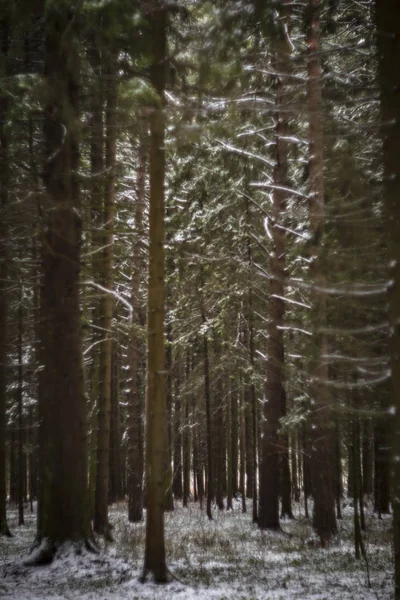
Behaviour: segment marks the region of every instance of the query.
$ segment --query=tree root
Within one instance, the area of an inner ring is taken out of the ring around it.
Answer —
[[[35,541],[32,547],[30,555],[22,562],[26,566],[41,566],[49,564],[55,559],[61,559],[69,555],[72,553],[79,556],[86,552],[95,553],[100,552],[93,539],[87,538],[77,541],[54,542],[48,538],[42,538]]]

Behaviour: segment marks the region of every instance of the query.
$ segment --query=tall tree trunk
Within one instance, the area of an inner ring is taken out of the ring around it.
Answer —
[[[44,132],[47,158],[44,171],[46,193],[43,199],[43,213],[45,224],[42,254],[43,260],[42,317],[44,321],[41,328],[44,364],[44,386],[40,412],[41,492],[40,515],[38,522],[38,542],[42,543],[30,560],[34,563],[42,563],[51,560],[57,547],[64,542],[87,543],[91,533],[88,511],[86,409],[84,390],[79,293],[81,226],[78,179],[79,163],[78,130],[79,60],[73,15],[64,4],[60,5],[47,5],[45,16],[45,79],[47,86],[47,101],[44,117]]]
[[[166,327],[166,363],[165,367],[166,373],[166,397],[167,419],[167,446],[165,470],[165,510],[170,511],[174,510],[173,493],[172,485],[173,481],[172,456],[172,417],[173,395],[173,380],[172,376],[173,364],[173,360],[172,345],[173,341],[172,336],[172,322],[169,320]],[[168,270],[172,272],[172,264]],[[167,265],[171,264],[171,260],[168,260]]]
[[[120,450],[122,441],[121,436],[119,398],[119,359],[117,345],[115,342],[112,348],[112,365],[111,388],[111,407],[110,430],[109,476],[109,504],[113,503],[123,499],[121,495],[121,454]]]
[[[114,59],[109,56],[107,69],[106,105],[105,125],[106,129],[105,144],[105,165],[107,169],[104,194],[104,218],[103,222],[104,230],[103,273],[103,285],[109,292],[105,292],[102,297],[102,325],[105,338],[101,345],[100,364],[100,387],[98,401],[97,430],[97,451],[96,484],[93,527],[95,532],[104,535],[107,539],[111,539],[108,520],[109,455],[110,449],[111,390],[112,356],[112,329],[113,297],[111,293],[113,285],[113,242],[115,190],[116,142],[117,72]]]
[[[391,392],[391,403],[394,408],[392,451],[393,470],[392,489],[395,577],[395,600],[400,600],[400,330],[399,326],[400,318],[400,174],[398,155],[400,140],[400,105],[398,95],[400,87],[400,73],[399,69],[400,53],[400,16],[397,7],[389,0],[380,0],[375,2],[378,38],[378,53],[380,82],[384,172],[384,202],[386,222],[386,229],[388,236],[388,252],[391,270],[390,277],[391,285],[388,286],[389,316],[392,333],[390,340],[391,370],[392,381]]]
[[[286,2],[280,7],[280,24],[273,44],[275,68],[277,73],[277,85],[275,95],[276,117],[275,133],[276,131],[275,150],[274,187],[272,199],[272,215],[270,224],[267,229],[272,245],[269,268],[271,275],[269,282],[269,318],[267,348],[267,359],[265,377],[265,395],[261,461],[260,470],[260,491],[258,524],[261,529],[279,529],[279,468],[282,440],[278,433],[281,418],[285,411],[284,368],[284,344],[282,328],[284,320],[285,232],[280,226],[288,195],[287,191],[288,175],[288,144],[287,140],[288,130],[287,105],[288,100],[287,83],[288,61],[291,51],[291,46],[288,41],[286,23],[281,22],[285,17]],[[285,490],[284,512],[292,517],[290,493]],[[287,460],[287,453],[285,452],[285,465]],[[286,481],[289,474],[285,473]]]
[[[150,208],[148,302],[147,325],[147,382],[146,415],[147,419],[146,442],[147,511],[146,518],[146,533],[143,578],[151,572],[156,582],[165,582],[168,578],[165,553],[164,525],[165,475],[165,456],[167,448],[165,383],[164,299],[164,205],[165,151],[164,147],[165,129],[163,107],[164,102],[166,47],[166,10],[163,0],[155,0],[152,4],[150,18],[153,55],[151,70],[151,82],[159,98],[160,105],[153,109],[150,122]]]
[[[207,451],[207,515],[210,520],[212,519],[212,503],[214,496],[213,481],[213,463],[212,440],[211,417],[211,401],[210,378],[209,355],[207,332],[206,330],[203,334],[203,353],[204,375],[204,391],[206,414],[206,429]],[[201,308],[202,325],[206,325],[206,319],[204,305],[204,300],[202,297]],[[204,281],[202,276],[202,291],[203,289]]]
[[[307,9],[308,13],[307,32],[308,64],[307,93],[309,116],[309,216],[312,241],[310,246],[311,266],[310,270],[315,286],[322,287],[324,283],[319,256],[324,224],[324,144],[321,77],[320,34],[320,0],[308,0]],[[313,527],[320,539],[322,546],[326,544],[337,531],[337,527],[334,506],[331,418],[327,388],[323,382],[327,381],[329,376],[327,363],[322,361],[319,357],[327,354],[327,334],[317,333],[313,337],[314,346],[311,372],[316,381],[312,386],[311,393],[313,402],[311,414],[312,428],[311,460],[312,468],[312,489],[314,501],[313,520]],[[319,292],[314,299],[314,324],[316,332],[326,321],[326,296]],[[319,379],[323,383],[318,384]]]
[[[103,114],[104,96],[102,68],[102,61],[99,49],[93,39],[89,55],[89,59],[93,70],[93,78],[91,82],[90,111],[89,117],[90,137],[91,186],[90,195],[91,238],[92,258],[92,276],[95,282],[101,283],[102,279],[103,215],[104,197],[104,121]],[[103,337],[101,314],[101,303],[97,297],[94,303],[91,321],[93,326],[92,331],[91,363],[89,376],[90,384],[90,406],[89,410],[90,426],[89,451],[89,509],[91,520],[93,519],[95,502],[97,461],[97,419],[98,401],[100,390],[100,347]]]
[[[140,288],[141,275],[143,268],[143,264],[141,247],[143,234],[143,213],[145,206],[145,192],[146,158],[144,135],[143,132],[139,142],[136,182],[137,195],[135,205],[135,234],[133,248],[133,257],[131,287],[132,324],[128,344],[128,373],[129,391],[127,395],[128,409],[128,439],[127,462],[128,486],[128,518],[130,522],[139,522],[143,516],[143,452],[142,448],[143,438],[143,413],[142,401],[139,386],[140,336],[139,332],[141,307]]]
[[[18,508],[18,525],[24,525],[24,511],[23,507],[26,476],[25,470],[24,441],[24,437],[23,400],[23,299],[24,301],[22,282],[20,284],[20,295],[18,309],[18,380],[17,399],[18,421]],[[20,259],[22,259],[21,252]]]
[[[230,388],[225,408],[226,428],[227,464],[227,510],[233,510],[233,496],[232,473],[232,401],[231,397],[232,395],[232,391]]]
[[[239,422],[240,448],[240,461],[239,484],[239,490],[241,495],[242,509],[242,513],[247,513],[246,492],[246,484],[245,480],[246,468],[246,438],[245,413],[246,407],[244,397],[244,390],[240,398],[240,413],[239,411],[240,418]]]
[[[238,483],[238,468],[239,460],[238,462],[239,452],[239,436],[238,413],[238,407],[237,394],[233,393],[232,392],[231,399],[232,430],[232,441],[231,445],[232,451],[232,464],[231,468],[232,480],[232,493],[235,498],[239,490]]]
[[[6,513],[6,381],[7,346],[7,279],[8,275],[7,244],[8,230],[6,212],[8,203],[10,178],[9,159],[9,143],[6,128],[7,114],[9,101],[8,94],[0,92],[0,224],[0,535],[11,536],[7,522]],[[1,50],[0,55],[0,76],[5,78],[8,72],[9,28],[9,21],[6,13],[0,21]]]

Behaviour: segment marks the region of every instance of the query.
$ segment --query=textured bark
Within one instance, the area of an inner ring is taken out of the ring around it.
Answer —
[[[44,171],[45,193],[42,207],[45,224],[42,249],[43,271],[43,282],[41,298],[41,328],[44,365],[44,387],[40,409],[41,497],[38,524],[38,541],[43,544],[32,557],[32,562],[40,563],[51,559],[57,546],[65,541],[86,542],[91,534],[88,512],[86,413],[86,404],[84,393],[79,295],[80,254],[81,244],[81,219],[79,213],[79,187],[76,175],[79,169],[78,122],[79,66],[73,16],[66,5],[48,6],[45,17],[45,81],[47,85],[47,99],[44,117],[44,132],[47,158]]]
[[[127,431],[128,435],[127,467],[128,487],[128,518],[130,522],[136,522],[141,520],[143,516],[143,429],[143,408],[139,384],[140,342],[139,332],[141,307],[140,288],[141,275],[144,266],[142,258],[141,243],[143,232],[143,213],[145,206],[145,190],[146,156],[143,134],[139,144],[136,180],[137,195],[135,202],[135,234],[133,246],[133,256],[131,288],[132,323],[128,346],[128,372],[129,392],[127,393],[128,413]]]
[[[392,490],[395,576],[395,600],[400,600],[400,325],[400,187],[400,167],[398,157],[400,138],[400,105],[398,95],[400,84],[399,62],[400,58],[400,18],[397,6],[390,0],[380,0],[375,3],[376,7],[381,104],[384,171],[384,200],[386,223],[386,229],[388,236],[388,252],[391,270],[390,277],[391,285],[388,286],[389,316],[392,331],[390,346],[392,383],[391,388],[391,404],[396,409],[393,421],[392,455],[393,471]]]
[[[275,68],[278,74],[275,101],[276,110],[274,186],[272,201],[272,215],[269,229],[272,245],[269,262],[269,271],[271,275],[269,282],[269,317],[267,346],[266,350],[267,356],[264,391],[265,395],[261,461],[260,468],[260,490],[258,524],[261,529],[279,529],[279,463],[283,464],[282,474],[285,480],[283,512],[292,517],[290,491],[290,476],[287,451],[285,449],[282,463],[282,449],[284,440],[278,433],[280,426],[280,418],[285,414],[286,406],[284,384],[284,344],[282,328],[284,321],[285,233],[280,225],[288,197],[286,189],[288,184],[288,146],[287,139],[289,128],[287,113],[288,92],[287,87],[288,60],[290,56],[291,47],[284,32],[285,26],[282,22],[280,29],[276,34],[277,38],[273,43]],[[285,15],[281,13],[279,18],[283,19]]]
[[[7,239],[8,231],[6,214],[9,192],[9,143],[5,126],[9,101],[7,94],[0,94],[0,217],[0,535],[10,536],[10,531],[7,523],[6,512],[6,373],[7,351],[7,311],[8,307],[7,296],[7,278],[8,274],[7,253]],[[9,22],[5,13],[0,22],[1,51],[0,56],[0,76],[5,77],[8,71]]]
[[[153,108],[150,123],[150,208],[148,301],[147,322],[147,364],[146,415],[147,419],[146,444],[147,511],[146,518],[146,533],[143,578],[150,572],[158,583],[166,582],[168,578],[165,551],[164,528],[165,472],[165,458],[167,447],[165,383],[164,300],[165,293],[164,272],[164,209],[165,151],[164,146],[165,130],[164,115],[162,109],[165,85],[166,29],[166,13],[163,0],[155,0],[152,5],[150,17],[153,58],[151,69],[151,82],[160,99],[160,107]]]
[[[112,330],[113,296],[109,293],[104,293],[101,299],[102,311],[102,327],[105,338],[101,345],[100,364],[100,387],[98,401],[97,430],[97,450],[96,483],[93,527],[95,532],[110,538],[108,518],[109,457],[110,447],[111,389],[112,353]],[[103,224],[104,229],[103,272],[103,285],[106,289],[111,291],[113,286],[113,243],[115,187],[116,145],[116,121],[117,93],[116,70],[113,58],[109,57],[107,72],[105,128],[105,164],[107,171],[105,182]]]
[[[312,491],[314,500],[313,527],[320,539],[322,546],[326,544],[337,531],[334,503],[331,419],[327,386],[317,381],[326,381],[329,377],[327,362],[322,362],[319,357],[328,354],[326,334],[316,333],[313,337],[313,356],[311,362],[311,371],[314,382],[311,387],[312,407],[311,413],[312,431],[311,457],[312,471]],[[321,78],[320,34],[320,0],[308,0],[307,9],[308,13],[307,32],[308,64],[307,96],[309,115],[309,216],[312,239],[310,246],[310,272],[315,285],[322,287],[324,282],[319,258],[324,222],[324,144]],[[314,296],[314,326],[316,332],[326,321],[326,298],[321,292]]]

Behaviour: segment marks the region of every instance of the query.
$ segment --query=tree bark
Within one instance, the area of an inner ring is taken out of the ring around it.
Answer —
[[[288,92],[287,87],[288,60],[291,52],[291,47],[285,34],[286,24],[282,20],[286,18],[286,2],[280,7],[280,20],[273,46],[275,67],[277,74],[277,85],[275,95],[276,114],[275,119],[275,150],[274,187],[272,199],[272,214],[268,230],[272,243],[269,266],[271,277],[269,281],[269,321],[266,353],[267,357],[264,388],[265,392],[261,463],[260,468],[260,490],[258,524],[261,529],[279,529],[279,462],[283,465],[282,473],[285,478],[286,487],[291,474],[283,471],[288,465],[287,451],[282,454],[283,437],[279,435],[280,419],[284,414],[286,409],[284,382],[284,344],[282,328],[284,321],[285,234],[280,225],[288,197],[287,189],[288,179],[288,144],[287,139],[289,128],[287,113]],[[284,488],[285,498],[281,509],[292,517],[290,491]]]
[[[159,97],[159,105],[153,109],[150,121],[150,206],[148,301],[147,324],[147,364],[146,415],[147,419],[146,442],[147,510],[146,519],[146,535],[143,580],[150,572],[157,583],[167,582],[168,578],[165,551],[164,528],[165,472],[165,458],[167,447],[165,383],[164,299],[165,294],[164,271],[164,207],[165,151],[164,147],[165,129],[163,108],[164,102],[166,47],[166,10],[163,0],[155,0],[152,5],[150,19],[153,54],[151,69],[151,82]]]
[[[381,104],[384,174],[384,202],[390,266],[390,282],[388,286],[389,318],[392,334],[390,340],[391,372],[391,399],[394,410],[392,448],[392,462],[393,468],[392,489],[395,577],[395,600],[400,600],[400,325],[400,202],[400,171],[398,157],[398,152],[400,141],[400,107],[398,93],[400,86],[400,72],[398,67],[400,58],[400,21],[398,9],[391,0],[380,0],[375,2],[376,10],[377,33]]]
[[[111,539],[108,520],[108,503],[110,436],[112,352],[112,330],[113,296],[105,291],[101,299],[102,309],[102,326],[105,338],[101,345],[100,356],[100,387],[98,401],[97,430],[97,450],[96,485],[93,527],[96,533],[104,535],[106,539]],[[105,138],[105,164],[107,171],[104,193],[103,234],[104,245],[103,256],[103,287],[112,292],[113,282],[113,242],[115,190],[116,144],[117,72],[115,65],[114,57],[109,57],[107,67],[106,105],[105,124],[106,131]]]
[[[0,225],[0,535],[11,536],[7,522],[6,511],[6,374],[7,352],[7,313],[8,309],[7,288],[8,269],[7,250],[7,244],[8,230],[6,212],[8,203],[10,178],[9,161],[9,143],[6,128],[6,123],[9,100],[7,93],[0,93]],[[6,77],[8,72],[9,28],[9,21],[6,13],[0,21],[1,50],[0,55],[0,76]]]
[[[60,6],[48,5],[45,15],[45,81],[47,85],[47,98],[44,116],[44,132],[47,158],[44,171],[46,193],[43,199],[43,213],[45,225],[42,250],[43,280],[41,303],[41,327],[44,364],[44,387],[40,408],[41,498],[38,525],[38,540],[41,544],[29,561],[36,564],[50,561],[58,546],[64,542],[88,543],[91,533],[88,509],[86,407],[84,391],[79,292],[81,224],[78,181],[76,175],[79,169],[79,153],[78,136],[79,60],[73,15],[64,3]]]
[[[314,297],[314,325],[316,333],[313,337],[313,357],[311,363],[311,371],[314,382],[311,387],[312,404],[311,409],[312,436],[311,453],[312,475],[311,480],[314,503],[313,518],[313,527],[324,546],[337,531],[337,526],[334,508],[331,418],[327,388],[324,382],[328,380],[328,365],[319,358],[328,352],[326,335],[318,332],[319,328],[326,322],[326,297],[321,292]],[[307,94],[309,117],[309,216],[312,239],[310,246],[310,272],[315,286],[323,287],[324,281],[319,256],[324,224],[324,123],[322,109],[320,38],[320,0],[308,0],[307,9],[308,13],[307,32],[308,64]]]
[[[143,410],[139,384],[140,338],[139,334],[141,305],[140,290],[141,275],[143,268],[143,264],[141,247],[143,232],[143,213],[145,206],[145,192],[146,158],[144,135],[143,132],[139,141],[138,158],[138,164],[136,176],[136,186],[137,192],[135,206],[135,234],[133,246],[133,257],[131,287],[132,325],[128,342],[128,375],[129,391],[127,395],[128,409],[127,431],[128,435],[127,470],[128,482],[128,518],[130,522],[139,522],[143,517],[143,452],[142,448],[143,442]]]

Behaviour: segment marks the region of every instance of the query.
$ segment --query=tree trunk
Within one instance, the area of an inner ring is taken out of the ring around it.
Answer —
[[[283,21],[286,16],[284,5],[280,9],[280,23],[273,45],[275,69],[278,74],[275,95],[276,114],[275,119],[275,150],[274,187],[272,199],[272,213],[270,224],[266,226],[272,247],[270,254],[269,270],[271,274],[269,282],[269,317],[267,347],[267,357],[264,388],[265,392],[261,463],[260,468],[260,490],[258,524],[261,529],[279,529],[279,464],[282,460],[281,454],[282,438],[278,433],[280,426],[280,420],[286,410],[284,383],[284,344],[282,327],[284,323],[285,232],[280,226],[288,197],[286,189],[288,184],[288,129],[287,104],[288,100],[287,83],[288,61],[292,49],[284,32],[286,25]],[[283,469],[286,486],[282,511],[292,516],[290,492],[290,473],[286,473],[288,466],[288,456],[285,450]]]
[[[374,512],[378,513],[379,517],[383,514],[388,514],[390,511],[390,487],[389,483],[390,475],[390,446],[388,418],[380,416],[376,420],[374,426]]]
[[[127,454],[128,518],[130,522],[139,522],[143,517],[143,452],[142,448],[143,442],[143,408],[139,384],[140,344],[140,318],[141,308],[140,285],[143,264],[141,248],[143,233],[143,213],[145,206],[145,192],[146,158],[144,136],[143,132],[139,142],[136,182],[137,193],[135,205],[135,234],[133,246],[133,257],[131,287],[132,324],[128,342],[128,389],[127,398],[128,408],[127,423],[128,445]]]
[[[246,466],[246,438],[245,415],[246,405],[244,399],[244,391],[241,397],[240,412],[240,428],[239,432],[240,438],[240,462],[239,485],[239,490],[241,495],[242,507],[242,513],[247,513],[246,494],[246,486],[245,482]]]
[[[311,414],[312,430],[311,460],[312,468],[312,489],[314,501],[313,527],[324,546],[337,531],[336,519],[334,508],[331,418],[329,405],[330,400],[326,385],[329,376],[327,363],[319,358],[328,353],[326,334],[316,333],[313,337],[313,355],[311,367],[312,376],[315,380],[311,388],[312,406]],[[314,285],[323,288],[324,283],[319,256],[324,224],[324,144],[321,79],[320,32],[320,0],[308,0],[307,9],[308,13],[307,32],[308,62],[307,95],[309,115],[309,216],[312,239],[310,246],[310,271]],[[317,293],[314,299],[315,332],[326,322],[326,296],[322,293]]]
[[[9,98],[6,93],[0,93],[0,219],[0,535],[11,536],[7,522],[6,511],[6,379],[7,347],[7,312],[8,308],[7,295],[8,262],[7,257],[7,249],[8,229],[6,215],[8,202],[10,178],[9,165],[9,144],[6,126]],[[9,27],[8,15],[4,15],[0,22],[1,49],[0,56],[0,76],[6,78],[8,71]]]
[[[362,462],[363,484],[363,494],[370,496],[373,491],[373,443],[372,445],[373,435],[372,424],[371,419],[366,419],[363,421],[362,440]]]
[[[111,388],[112,356],[112,328],[113,296],[109,293],[105,292],[102,297],[102,326],[105,338],[101,345],[100,364],[100,386],[98,402],[97,430],[97,456],[95,501],[93,526],[96,533],[104,535],[106,539],[111,539],[108,520],[109,455],[110,451]],[[115,189],[116,144],[117,72],[113,58],[109,58],[107,67],[106,107],[105,124],[106,128],[105,149],[105,164],[107,171],[104,193],[104,211],[103,215],[104,237],[103,264],[103,285],[105,289],[111,291],[113,286],[113,241]]]
[[[79,61],[74,26],[74,15],[64,6],[47,6],[45,25],[45,79],[47,86],[47,102],[44,115],[44,132],[47,158],[44,171],[46,193],[43,199],[43,214],[45,223],[42,252],[43,266],[43,282],[41,302],[41,316],[43,320],[41,328],[44,365],[44,387],[40,408],[41,498],[38,525],[38,542],[42,543],[30,559],[35,564],[51,561],[57,547],[64,542],[87,543],[91,533],[88,512],[86,406],[84,391],[79,294],[81,227],[78,180],[79,162],[78,129]]]
[[[392,334],[390,338],[391,372],[392,379],[391,394],[391,404],[394,408],[392,448],[393,475],[392,488],[395,576],[395,600],[400,600],[400,330],[399,325],[400,317],[400,173],[398,155],[400,140],[400,107],[398,93],[400,86],[400,73],[399,69],[400,53],[400,21],[398,9],[391,0],[380,0],[375,2],[378,37],[378,50],[381,102],[381,110],[383,145],[384,179],[384,203],[388,241],[388,250],[390,271],[390,285],[388,285],[389,317]]]
[[[22,283],[20,285],[20,295],[18,309],[18,378],[17,401],[18,420],[17,424],[18,428],[18,491],[17,495],[18,503],[18,525],[24,525],[24,513],[23,504],[24,500],[26,475],[25,471],[24,440],[23,397],[23,299],[24,301]],[[22,260],[21,251],[20,258]]]
[[[181,500],[183,496],[182,477],[182,410],[180,390],[180,386],[181,382],[180,377],[180,366],[178,362],[175,367],[175,383],[174,406],[174,419],[173,423],[174,427],[173,444],[173,490],[174,498]]]
[[[165,552],[164,525],[165,475],[165,456],[167,448],[165,383],[164,299],[165,294],[164,271],[164,203],[165,153],[164,145],[165,131],[164,116],[162,108],[164,101],[166,50],[166,12],[163,0],[155,0],[152,5],[150,19],[153,54],[151,69],[151,81],[155,90],[159,97],[159,105],[152,110],[150,122],[150,164],[149,263],[147,329],[147,345],[146,454],[147,506],[145,552],[143,574],[143,579],[151,572],[157,584],[168,580]]]

